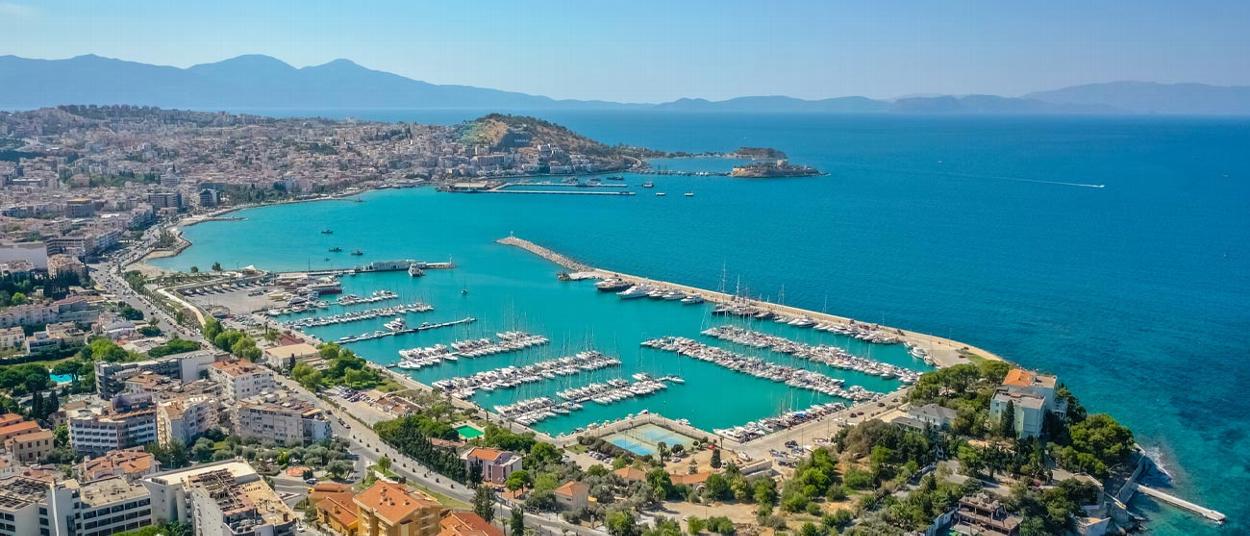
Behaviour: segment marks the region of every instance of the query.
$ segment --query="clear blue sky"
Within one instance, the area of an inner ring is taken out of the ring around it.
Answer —
[[[300,67],[345,57],[366,66],[436,83],[454,83],[514,90],[556,97],[651,102],[691,95],[716,99],[745,95],[783,94],[807,98],[853,95],[876,97],[939,93],[990,93],[1010,95],[1080,83],[1118,80],[1189,81],[1226,85],[1250,85],[1250,1],[958,1],[664,1],[426,1],[362,2],[335,0],[271,1],[118,1],[0,0],[0,53],[39,58],[62,58],[86,53],[182,67],[249,53],[268,54]]]

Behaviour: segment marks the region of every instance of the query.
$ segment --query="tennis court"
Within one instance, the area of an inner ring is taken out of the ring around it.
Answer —
[[[662,442],[669,448],[678,444],[688,447],[693,443],[693,438],[667,429],[652,423],[648,423],[615,433],[604,439],[610,443],[639,456],[652,455],[658,451],[658,443]]]

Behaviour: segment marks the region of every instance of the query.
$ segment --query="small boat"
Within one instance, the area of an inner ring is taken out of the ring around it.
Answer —
[[[666,193],[664,192],[656,192],[655,196],[660,197],[666,196]]]
[[[691,192],[685,192],[683,195],[686,197],[693,197],[695,193]]]
[[[408,268],[408,274],[412,277],[420,277],[425,275],[425,272],[416,264],[410,264]]]
[[[354,256],[361,256],[365,253],[363,251],[359,249],[354,249],[350,254]]]
[[[557,275],[557,281],[570,281],[573,279],[568,272],[561,271]]]
[[[343,251],[341,247],[333,247],[329,249],[329,252],[336,253],[342,252]]]
[[[607,279],[594,284],[599,291],[606,292],[616,292],[627,289],[632,286],[630,283],[620,279]]]
[[[606,177],[606,180],[613,181],[623,181],[625,177],[619,176],[612,175],[614,176],[610,176]]]
[[[688,305],[700,304],[704,302],[704,299],[700,296],[691,294],[693,295],[687,295],[679,301],[683,304]]]
[[[384,324],[384,327],[392,331],[400,331],[406,328],[406,322],[402,317],[398,317]]]
[[[647,182],[643,182],[641,186],[644,188],[652,188],[654,187],[654,183],[650,181],[645,181]]]
[[[321,233],[326,235],[333,234],[333,230],[328,228],[322,230]]]

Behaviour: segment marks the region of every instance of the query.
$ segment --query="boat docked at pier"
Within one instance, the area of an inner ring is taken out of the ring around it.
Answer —
[[[329,316],[304,318],[284,323],[284,325],[294,328],[309,328],[363,321],[387,316],[400,315],[411,313],[421,313],[433,311],[433,307],[427,304],[419,302],[415,302],[410,304],[359,311],[348,312]]]
[[[905,383],[914,383],[922,373],[901,367],[853,355],[843,348],[826,345],[811,345],[798,342],[778,336],[730,325],[722,325],[703,330],[703,335],[755,348],[766,348],[775,352],[787,354],[841,369],[854,371],[889,379],[897,379]]]
[[[518,351],[549,343],[548,337],[513,330],[496,334],[496,341],[487,338],[467,339],[453,342],[448,345],[439,344],[427,347],[405,349],[398,352],[401,359],[396,366],[402,369],[418,369],[439,364],[444,361],[455,361],[462,357],[472,358]]]
[[[525,384],[541,382],[620,365],[620,360],[592,350],[588,350],[572,355],[538,362],[523,366],[508,366],[481,372],[468,376],[450,378],[435,381],[432,385],[456,398],[466,399],[472,396],[479,390],[490,391],[515,388]]]
[[[425,273],[419,265],[415,264],[410,264],[407,269],[408,274],[412,277],[420,277],[425,275]]]
[[[597,282],[595,285],[598,290],[602,292],[618,292],[630,288],[632,284],[624,280],[617,278],[610,278]]]
[[[335,302],[341,306],[346,306],[362,304],[374,303],[399,298],[398,294],[388,290],[378,290],[365,297],[358,296],[354,294],[347,294],[339,297]]]

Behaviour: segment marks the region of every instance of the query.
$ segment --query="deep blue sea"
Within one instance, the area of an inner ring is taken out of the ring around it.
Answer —
[[[743,145],[781,148],[796,162],[827,170],[828,176],[764,181],[685,177],[656,177],[657,190],[696,192],[696,197],[583,198],[558,196],[465,196],[409,192],[372,194],[362,206],[406,213],[393,227],[370,231],[379,237],[438,236],[460,228],[480,228],[496,237],[510,231],[597,266],[710,288],[719,287],[723,269],[753,291],[800,306],[945,336],[983,347],[1025,365],[1058,374],[1093,412],[1109,412],[1132,428],[1142,444],[1157,452],[1179,493],[1227,513],[1232,521],[1222,529],[1142,499],[1135,503],[1157,534],[1246,533],[1250,508],[1243,491],[1250,488],[1250,373],[1245,362],[1250,356],[1250,122],[1243,119],[869,116],[609,113],[539,113],[601,141],[687,151],[727,151]],[[468,112],[337,112],[311,115],[446,123],[474,116]],[[191,240],[213,247],[256,241],[225,223],[192,227]],[[194,247],[168,265],[212,262],[205,248]],[[724,161],[686,160],[669,165],[723,167]],[[288,219],[314,208],[281,207]],[[309,260],[299,259],[279,268],[297,268]],[[407,253],[392,244],[385,254]]]

